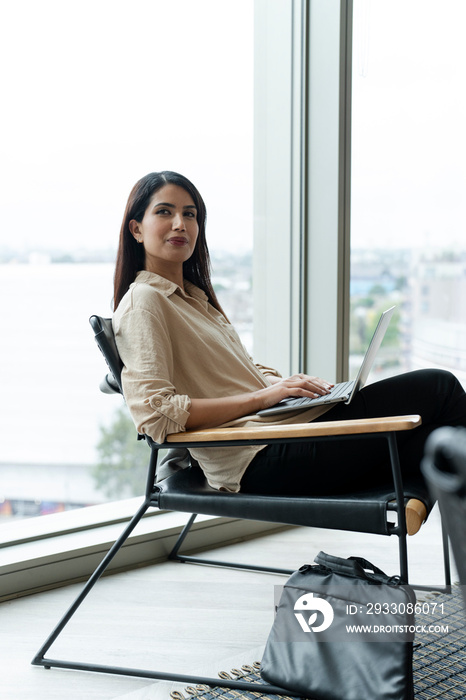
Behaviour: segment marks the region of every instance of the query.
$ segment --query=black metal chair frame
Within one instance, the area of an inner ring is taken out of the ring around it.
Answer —
[[[86,583],[83,589],[32,660],[33,665],[139,677],[151,679],[257,691],[257,684],[242,681],[165,672],[47,658],[46,654],[109,565],[149,508],[187,512],[191,514],[167,559],[171,560],[288,575],[293,572],[286,569],[207,559],[181,554],[179,550],[188,535],[198,513],[263,521],[287,525],[302,525],[398,536],[399,548],[400,578],[408,583],[407,535],[404,511],[407,497],[420,497],[416,490],[403,489],[395,431],[414,428],[421,421],[417,415],[387,419],[387,424],[373,425],[372,421],[349,421],[356,432],[338,434],[338,422],[320,423],[319,434],[306,435],[304,425],[297,429],[304,434],[274,437],[269,427],[266,439],[262,430],[253,438],[242,438],[240,429],[216,430],[217,438],[213,442],[212,431],[194,431],[171,436],[164,444],[158,444],[146,437],[150,447],[150,457],[144,502]],[[155,483],[159,449],[170,447],[232,446],[297,442],[307,442],[311,440],[345,440],[360,439],[363,434],[366,439],[382,439],[386,441],[392,467],[393,487],[360,494],[324,498],[261,496],[238,493],[219,492],[209,488],[200,470],[192,468],[180,471],[160,483]],[[108,393],[121,391],[121,365],[114,341],[110,320],[93,315],[90,320],[99,346],[111,371],[100,388]],[[449,591],[451,583],[447,532],[442,528],[445,580],[445,586],[415,586],[424,589]],[[261,692],[275,694],[288,692],[269,685],[260,685]],[[388,522],[386,517],[390,509],[398,514],[397,522]],[[363,510],[356,524],[349,522],[349,515],[357,515],[358,508]]]

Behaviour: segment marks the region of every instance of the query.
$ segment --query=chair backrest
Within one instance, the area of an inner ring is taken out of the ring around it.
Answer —
[[[121,382],[121,377],[122,363],[116,346],[111,319],[93,315],[89,320],[94,333],[97,344],[103,355],[111,374],[107,374],[100,386],[101,391],[105,393],[119,393],[123,394]]]
[[[429,438],[426,444],[425,456],[422,463],[422,470],[433,496],[438,500],[441,515],[451,541],[453,551],[466,604],[466,432],[464,428],[443,427],[435,431]]]

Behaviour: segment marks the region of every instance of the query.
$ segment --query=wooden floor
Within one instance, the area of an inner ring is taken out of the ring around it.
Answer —
[[[61,658],[184,673],[217,675],[218,671],[259,660],[273,619],[274,585],[283,585],[285,577],[212,567],[168,562],[106,577],[100,581],[48,654],[51,658]],[[1,662],[0,697],[7,699],[68,700],[123,698],[127,700],[169,699],[173,684],[134,678],[32,667],[29,662],[82,586],[67,587],[0,604],[0,640]],[[398,573],[397,539],[305,528],[293,528],[213,551],[208,554],[250,563],[265,563],[293,569],[310,562],[320,550],[339,556],[362,555],[390,574]],[[435,509],[419,534],[410,539],[410,574],[412,584],[444,583],[439,518]]]

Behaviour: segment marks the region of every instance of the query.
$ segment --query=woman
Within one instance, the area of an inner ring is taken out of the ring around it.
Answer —
[[[200,194],[189,180],[173,172],[151,173],[137,183],[130,194],[121,228],[115,278],[113,326],[117,345],[123,364],[122,380],[125,397],[138,431],[161,443],[169,433],[220,426],[244,426],[268,423],[279,424],[375,417],[388,415],[421,414],[423,426],[398,436],[400,460],[404,477],[420,480],[420,466],[425,441],[430,432],[441,425],[466,425],[466,395],[456,378],[446,371],[428,370],[408,373],[370,385],[359,392],[349,405],[320,406],[274,418],[259,417],[257,412],[291,396],[313,397],[327,394],[333,385],[322,379],[301,374],[283,379],[276,370],[254,363],[246,352],[218,302],[210,280],[210,266],[205,234],[206,209]],[[356,441],[347,444],[330,442],[264,446],[195,448],[190,450],[192,457],[200,464],[212,488],[261,493],[290,493],[315,494],[343,492],[364,485],[388,482],[391,477],[386,446],[377,440]]]

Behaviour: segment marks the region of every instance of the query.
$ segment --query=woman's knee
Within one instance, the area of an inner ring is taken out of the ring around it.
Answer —
[[[442,369],[428,369],[424,370],[417,370],[426,376],[430,382],[434,382],[437,388],[438,393],[443,393],[450,395],[456,390],[463,392],[462,386],[456,376],[451,371]]]

